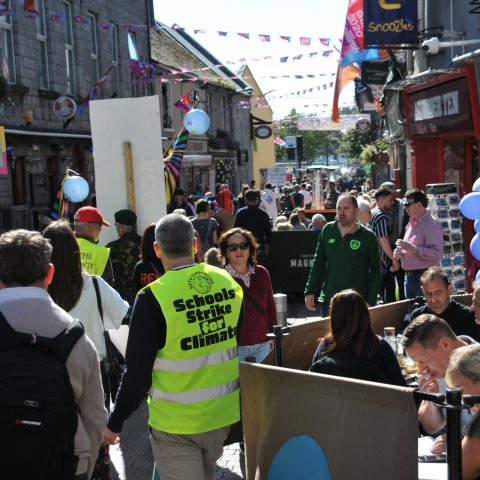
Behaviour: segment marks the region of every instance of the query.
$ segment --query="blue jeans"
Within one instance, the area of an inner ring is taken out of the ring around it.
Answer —
[[[246,356],[251,356],[255,357],[255,363],[261,363],[266,357],[272,349],[272,341],[268,341],[266,342],[249,346],[238,346],[238,356],[240,361],[245,361]]]
[[[405,294],[406,298],[410,298],[410,299],[423,296],[423,293],[421,289],[421,283],[420,279],[422,275],[426,269],[421,269],[417,270],[405,271],[405,281],[404,285],[405,289]]]

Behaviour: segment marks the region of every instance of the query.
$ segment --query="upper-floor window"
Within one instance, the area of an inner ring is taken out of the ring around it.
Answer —
[[[37,44],[38,46],[38,54],[39,66],[38,73],[40,88],[45,89],[49,88],[48,52],[47,45],[47,35],[44,0],[37,0],[36,4],[37,10],[39,14],[35,20]]]
[[[98,49],[97,26],[97,22],[96,17],[93,13],[89,13],[88,15],[89,23],[88,21],[90,32],[90,51],[92,78],[94,84],[99,78],[99,62]]]
[[[12,20],[10,15],[0,16],[0,48],[1,62],[2,60],[1,70],[3,77],[10,83],[15,83],[16,79],[15,64],[13,40],[12,27]],[[6,10],[11,10],[11,0],[7,0],[3,2],[3,8]]]
[[[161,84],[162,90],[162,102],[161,107],[162,105],[163,123],[163,128],[172,128],[172,113],[171,90],[171,85],[164,83]]]
[[[72,5],[69,1],[64,1],[64,23],[65,45],[67,88],[67,93],[74,95],[76,90],[75,75],[74,46],[72,23]]]
[[[112,56],[112,64],[113,66],[111,74],[112,89],[112,93],[116,93],[118,97],[121,96],[120,87],[119,59],[118,40],[118,28],[115,24],[111,24],[111,34]]]
[[[224,98],[222,97],[220,100],[220,120],[221,128],[222,130],[226,130],[226,103]]]

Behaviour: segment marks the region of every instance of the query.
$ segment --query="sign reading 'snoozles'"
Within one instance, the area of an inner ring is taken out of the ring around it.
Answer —
[[[417,37],[418,23],[417,0],[369,0],[364,3],[364,46],[370,46],[408,44],[415,44],[418,42]]]

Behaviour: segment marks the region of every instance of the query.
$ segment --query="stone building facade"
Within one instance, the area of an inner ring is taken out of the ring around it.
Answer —
[[[79,107],[100,78],[108,71],[108,76],[93,98],[107,98],[141,96],[153,93],[153,85],[148,82],[136,83],[129,67],[129,58],[135,57],[142,62],[150,59],[149,29],[145,27],[153,24],[151,0],[70,0],[36,0],[37,14],[27,14],[17,1],[9,0],[0,19],[0,59],[6,92],[0,88],[0,125],[4,126],[7,150],[7,170],[0,174],[0,231],[20,227],[40,229],[51,209],[58,188],[67,168],[77,172],[89,182],[93,194],[94,183],[93,154],[88,109],[76,114],[70,124],[65,127],[65,116],[70,106],[55,101],[64,96],[74,100]],[[60,117],[54,111],[55,105]]]

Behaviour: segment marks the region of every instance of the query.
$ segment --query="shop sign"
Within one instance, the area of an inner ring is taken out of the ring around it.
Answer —
[[[417,36],[418,21],[417,0],[381,0],[375,1],[372,0],[364,2],[364,46],[381,45],[414,44],[418,43]]]
[[[56,116],[60,119],[64,121],[69,119],[75,116],[77,110],[77,106],[75,101],[71,98],[67,96],[61,96],[55,101],[53,106],[53,110]]]
[[[255,130],[255,134],[257,138],[261,139],[265,139],[269,138],[272,134],[273,132],[271,127],[267,125],[261,125],[263,126],[256,127]]]
[[[471,117],[469,102],[468,85],[465,78],[461,78],[456,80],[444,83],[409,95],[409,109],[412,121],[410,124],[410,130],[411,134],[416,134],[439,133],[447,131],[462,130],[468,130],[473,128]]]

